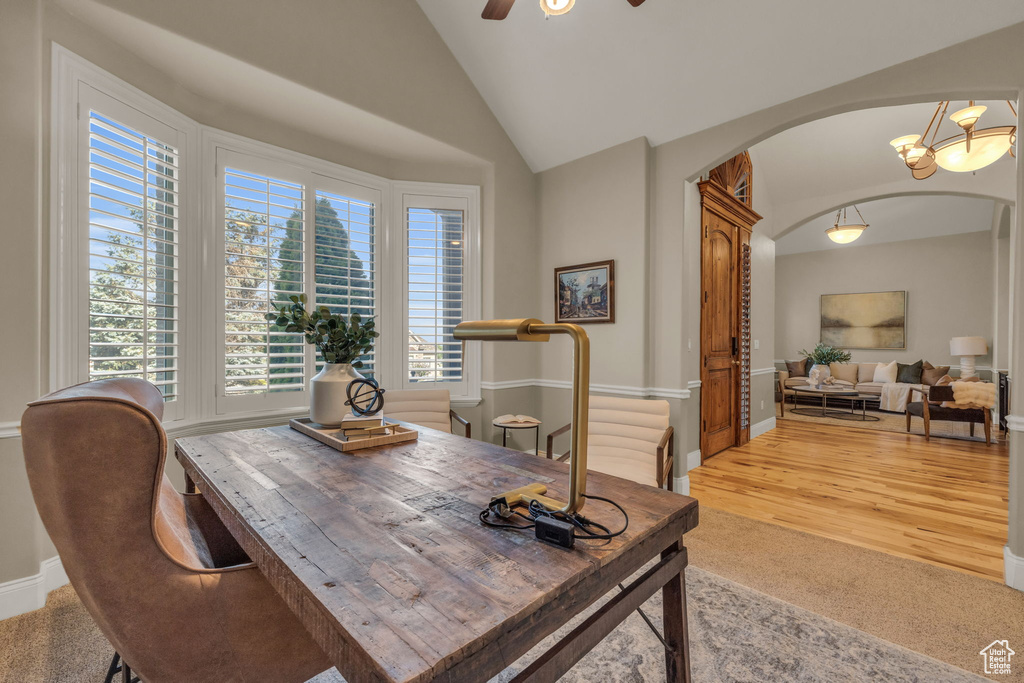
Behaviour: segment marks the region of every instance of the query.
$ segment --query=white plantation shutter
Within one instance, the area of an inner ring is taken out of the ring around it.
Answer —
[[[318,189],[316,195],[314,259],[315,300],[318,306],[327,306],[332,312],[348,317],[353,313],[359,313],[364,320],[377,315],[375,289],[376,265],[376,240],[375,236],[376,202],[357,199],[339,193]],[[360,358],[363,365],[358,369],[361,374],[370,376],[376,373],[376,349]],[[318,368],[322,360],[317,356]]]
[[[88,161],[88,378],[135,377],[146,379],[158,387],[167,402],[176,402],[180,396],[179,335],[180,306],[179,287],[179,234],[181,167],[178,149],[91,109],[87,117]]]
[[[408,347],[406,355],[406,381],[410,383],[461,383],[464,378],[462,343],[454,339],[454,327],[463,321],[465,261],[465,211],[461,209],[439,208],[423,208],[410,206],[406,208],[407,244],[407,281]]]
[[[307,225],[304,187],[300,184],[225,165],[223,172],[224,260],[224,323],[223,392],[225,396],[265,395],[304,391],[306,383],[305,360],[306,352],[303,334],[281,332],[264,317],[274,304],[290,303],[290,297],[305,291],[304,271]]]

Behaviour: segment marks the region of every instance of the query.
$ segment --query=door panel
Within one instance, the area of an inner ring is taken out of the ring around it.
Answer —
[[[706,458],[736,443],[736,362],[737,355],[736,262],[737,228],[715,214],[705,213],[705,232],[702,251],[702,286],[703,290],[702,321],[702,410],[703,432],[702,456]]]

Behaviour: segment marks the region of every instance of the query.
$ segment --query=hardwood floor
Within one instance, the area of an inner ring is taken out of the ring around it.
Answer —
[[[928,443],[920,436],[779,419],[777,428],[741,447],[725,450],[689,472],[691,494],[700,504],[852,544],[1001,581],[1003,574],[1003,546],[1007,539],[1008,449],[1005,439],[989,447],[982,443],[934,438]]]

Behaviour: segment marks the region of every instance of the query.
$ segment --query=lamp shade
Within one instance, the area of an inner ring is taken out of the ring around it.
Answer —
[[[987,341],[984,338],[975,336],[968,336],[964,337],[955,337],[950,340],[950,355],[962,357],[965,356],[982,356],[988,353]]]

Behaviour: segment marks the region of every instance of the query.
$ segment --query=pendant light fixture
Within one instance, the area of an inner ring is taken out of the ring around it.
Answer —
[[[568,13],[574,6],[576,0],[540,0],[541,9],[549,16],[556,16]]]
[[[913,134],[899,137],[890,142],[911,172],[915,179],[925,179],[934,174],[939,167],[952,172],[971,172],[986,167],[1000,158],[1007,152],[1015,157],[1016,126],[1006,126],[978,129],[976,124],[988,108],[970,101],[968,107],[959,110],[950,115],[949,119],[958,125],[963,132],[935,143],[937,134],[951,101],[944,101],[939,103],[923,136]],[[1007,104],[1016,118],[1016,109],[1008,99]],[[931,133],[931,142],[925,145],[929,133]]]
[[[826,230],[826,235],[834,242],[838,244],[847,244],[857,240],[868,226],[855,204],[853,207],[857,213],[860,220],[860,223],[848,223],[846,214],[847,210],[846,208],[839,209],[836,215],[835,224],[830,228]],[[840,223],[842,219],[843,224]]]

